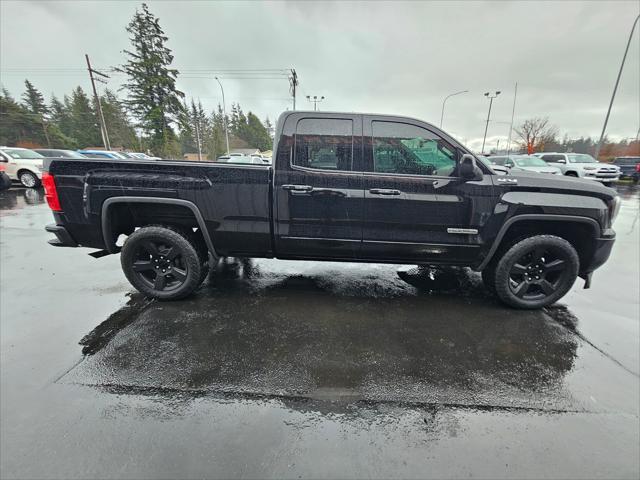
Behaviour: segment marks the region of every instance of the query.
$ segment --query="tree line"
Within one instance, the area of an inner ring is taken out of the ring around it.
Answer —
[[[523,153],[546,152],[571,152],[595,155],[599,139],[588,137],[571,138],[566,134],[561,138],[557,127],[549,122],[549,117],[537,117],[524,120],[514,131],[518,138],[518,146]],[[623,139],[617,142],[611,141],[605,136],[599,156],[600,160],[610,160],[619,156],[640,156],[640,143],[637,138],[633,139]]]
[[[106,89],[99,99],[112,148],[147,152],[165,158],[179,158],[184,154],[202,152],[203,158],[214,159],[226,152],[225,122],[229,130],[230,148],[256,148],[262,151],[272,149],[271,124],[267,118],[264,123],[252,112],[245,114],[239,104],[232,104],[230,115],[225,116],[220,105],[212,112],[205,112],[200,101],[193,99],[188,103],[183,92],[177,90],[178,69],[172,68],[173,54],[166,44],[168,38],[164,33],[158,20],[143,3],[126,28],[130,35],[131,49],[123,51],[127,60],[114,70],[126,74],[126,81],[120,90],[126,94],[121,99],[114,91]],[[20,99],[16,99],[10,92],[3,88],[0,93],[0,144],[71,149],[101,146],[102,142],[96,100],[79,86],[61,98],[54,96],[47,104],[43,95],[29,80],[25,80],[25,90]]]

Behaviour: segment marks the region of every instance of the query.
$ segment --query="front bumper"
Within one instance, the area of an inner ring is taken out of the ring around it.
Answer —
[[[605,183],[612,182],[619,180],[620,174],[617,173],[613,174],[606,174],[590,173],[586,173],[582,178],[593,180]]]
[[[45,231],[55,234],[57,238],[49,240],[48,243],[53,246],[58,247],[77,247],[78,244],[69,233],[64,226],[54,224],[50,224],[45,227]]]

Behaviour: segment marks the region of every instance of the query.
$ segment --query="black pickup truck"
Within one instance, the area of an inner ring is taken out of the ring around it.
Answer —
[[[43,182],[55,222],[45,228],[57,236],[48,243],[58,246],[95,248],[94,257],[120,252],[123,271],[133,286],[148,296],[160,299],[179,299],[191,294],[205,278],[209,264],[224,256],[362,262],[468,266],[482,273],[483,281],[504,303],[519,308],[539,308],[562,298],[580,275],[588,288],[592,272],[607,260],[616,235],[611,227],[620,202],[614,190],[593,182],[559,176],[523,172],[501,176],[442,130],[419,120],[396,116],[295,111],[283,113],[277,123],[273,166],[204,162],[80,159],[47,159]],[[120,235],[127,237],[119,248]]]

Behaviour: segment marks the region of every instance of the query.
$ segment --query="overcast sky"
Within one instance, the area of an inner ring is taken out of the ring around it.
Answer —
[[[178,87],[189,97],[199,98],[208,110],[221,101],[220,89],[209,73],[194,73],[198,70],[217,71],[232,69],[296,69],[300,79],[297,109],[309,107],[305,95],[324,95],[323,110],[389,113],[413,116],[439,125],[443,97],[462,89],[470,92],[448,99],[443,128],[476,149],[481,143],[488,106],[484,91],[501,89],[502,93],[494,102],[487,143],[491,146],[508,135],[515,81],[518,85],[515,124],[533,116],[548,116],[564,135],[599,135],[632,22],[640,11],[640,2],[636,1],[538,2],[359,2],[353,3],[149,1],[150,10],[158,16],[175,56],[175,66],[185,73],[178,78]],[[107,68],[122,63],[129,43],[125,27],[141,2],[115,1],[0,1],[0,82],[17,97],[22,93],[24,78],[28,78],[46,95],[62,95],[78,85],[90,91],[83,53],[88,53],[96,67]],[[228,104],[239,101],[244,109],[272,119],[291,106],[287,77],[279,79],[234,79],[220,73]],[[636,28],[607,131],[614,138],[635,137],[640,126],[640,35]],[[116,88],[124,78],[113,75],[108,85]]]

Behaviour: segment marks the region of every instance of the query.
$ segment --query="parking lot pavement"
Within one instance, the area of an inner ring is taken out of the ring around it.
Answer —
[[[579,280],[562,304],[542,311],[515,311],[502,306],[484,290],[477,275],[465,270],[432,271],[416,275],[405,267],[402,281],[397,266],[231,259],[217,269],[193,298],[178,302],[154,302],[133,293],[120,270],[117,255],[93,260],[85,250],[49,248],[43,226],[52,220],[40,191],[19,189],[0,193],[0,227],[1,478],[18,478],[371,477],[592,478],[637,478],[640,473],[639,443],[640,193],[636,187],[620,187],[623,204],[615,228],[619,235],[611,260],[595,274],[592,290],[583,290]]]

